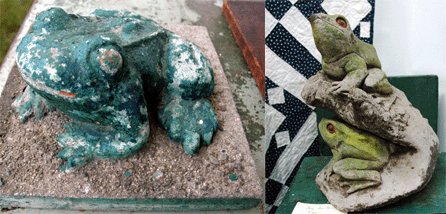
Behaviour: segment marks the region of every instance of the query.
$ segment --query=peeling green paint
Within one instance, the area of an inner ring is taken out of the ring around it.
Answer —
[[[166,129],[169,139],[180,143],[187,154],[196,154],[201,144],[209,145],[218,125],[213,111],[207,98],[213,91],[213,71],[209,61],[195,45],[164,29],[152,20],[127,11],[112,11],[96,9],[89,17],[69,14],[59,8],[52,8],[38,14],[30,33],[23,38],[17,49],[17,63],[23,79],[29,85],[23,94],[13,104],[22,122],[33,115],[39,118],[47,112],[56,108],[74,120],[66,126],[67,131],[56,138],[63,149],[57,157],[67,160],[66,166],[60,166],[61,170],[70,171],[96,158],[118,158],[127,156],[137,151],[147,140],[149,135],[148,108],[156,105],[161,100],[158,116],[161,125]]]
[[[236,174],[233,174],[229,175],[230,180],[234,181],[237,180],[238,180],[238,176]]]

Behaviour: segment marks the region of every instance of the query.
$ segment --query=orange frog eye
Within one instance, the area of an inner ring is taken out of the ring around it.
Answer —
[[[330,124],[327,125],[327,131],[328,129],[329,133],[334,134],[335,133],[335,129],[334,125]]]
[[[347,22],[342,18],[337,18],[336,21],[338,24],[339,25],[344,28],[348,27],[347,26]]]
[[[65,95],[70,97],[74,97],[75,95],[76,94],[64,92],[60,91],[59,94]]]

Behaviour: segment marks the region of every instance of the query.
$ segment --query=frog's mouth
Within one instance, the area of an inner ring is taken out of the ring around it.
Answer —
[[[73,93],[67,92],[57,90],[50,87],[46,86],[44,82],[39,80],[35,80],[30,77],[24,72],[20,72],[22,77],[25,82],[33,88],[39,90],[57,97],[59,97],[71,99],[75,98],[77,96]]]

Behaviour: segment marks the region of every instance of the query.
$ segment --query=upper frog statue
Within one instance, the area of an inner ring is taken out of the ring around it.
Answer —
[[[83,165],[93,158],[118,158],[127,156],[135,152],[149,139],[149,127],[148,106],[158,106],[158,120],[165,129],[170,140],[180,143],[187,154],[196,154],[201,144],[209,145],[218,126],[215,115],[207,98],[213,93],[214,84],[213,70],[209,61],[194,44],[161,27],[152,20],[130,12],[121,11],[95,10],[88,16],[69,14],[59,8],[52,8],[38,14],[29,34],[23,38],[17,49],[17,63],[23,79],[28,85],[23,95],[16,100],[13,105],[20,114],[20,120],[24,121],[33,114],[40,118],[46,111],[56,108],[72,118],[72,122],[66,125],[67,131],[56,138],[63,149],[59,154],[60,158],[67,159],[67,165],[61,169],[67,171]]]
[[[370,93],[389,94],[393,92],[392,87],[388,81],[386,75],[381,69],[381,64],[378,58],[375,48],[371,45],[362,41],[355,36],[346,18],[340,15],[313,14],[309,19],[311,25],[316,46],[322,56],[322,70],[327,76],[335,81],[330,89],[334,94],[346,93],[353,88],[361,88]]]

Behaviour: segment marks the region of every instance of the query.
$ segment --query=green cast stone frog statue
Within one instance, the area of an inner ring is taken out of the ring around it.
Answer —
[[[378,58],[375,48],[371,45],[362,41],[355,36],[346,18],[340,15],[313,14],[309,18],[311,25],[316,46],[322,56],[322,72],[334,81],[330,91],[336,94],[348,93],[351,88],[361,88],[368,93],[376,93],[385,95],[393,92],[393,88],[388,81],[386,75],[381,69],[381,64]]]
[[[349,194],[359,190],[374,186],[381,185],[381,177],[380,172],[387,164],[389,160],[389,156],[395,151],[395,145],[367,132],[362,131],[336,119],[329,119],[323,118],[319,124],[318,128],[321,135],[324,140],[330,147],[333,154],[333,158],[326,167],[328,169],[324,171],[327,181],[333,173],[339,175],[341,179],[340,184],[341,187],[349,187],[346,191]]]
[[[127,156],[135,152],[148,141],[149,133],[149,124],[148,107],[158,105],[158,121],[165,129],[170,140],[180,143],[187,154],[196,154],[201,144],[206,145],[210,144],[218,125],[208,98],[213,92],[213,72],[210,62],[195,45],[166,30],[153,21],[133,13],[121,11],[110,11],[97,9],[88,16],[69,14],[59,8],[52,8],[38,14],[29,34],[23,38],[17,49],[17,63],[23,79],[28,85],[23,95],[16,100],[13,105],[19,113],[20,120],[24,121],[33,115],[39,118],[47,111],[57,109],[70,117],[73,121],[65,126],[66,132],[57,137],[58,143],[64,148],[57,156],[68,161],[61,170],[69,171],[85,164],[95,158],[118,158]]]

